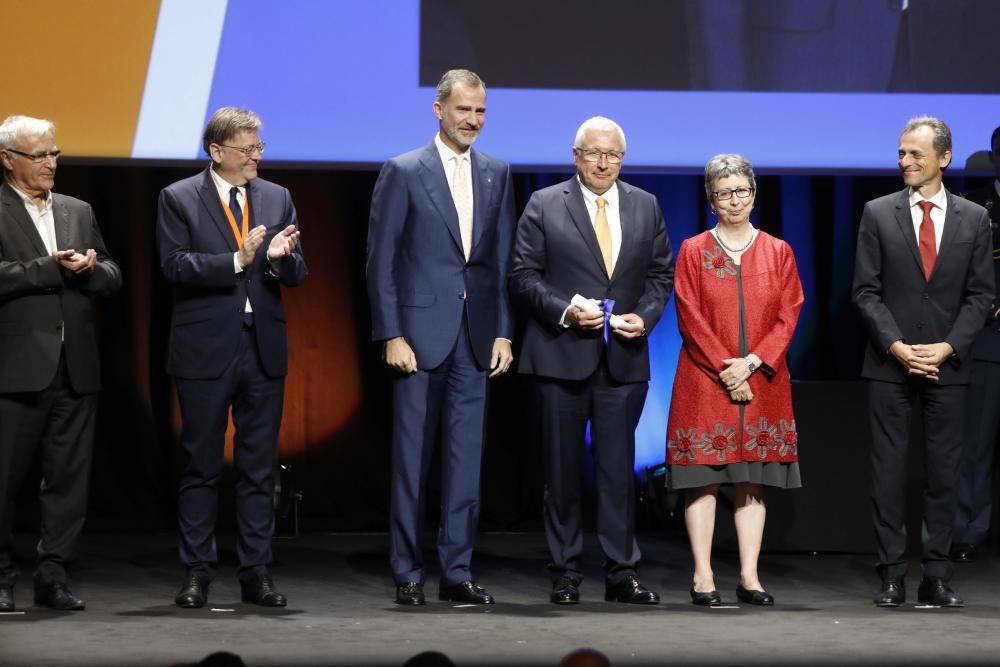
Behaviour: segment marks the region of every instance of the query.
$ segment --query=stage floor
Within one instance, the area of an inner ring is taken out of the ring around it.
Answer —
[[[205,609],[183,611],[171,603],[183,573],[175,565],[174,536],[88,536],[81,562],[74,572],[73,590],[88,602],[85,612],[58,613],[32,606],[30,577],[25,573],[15,591],[19,611],[0,615],[0,665],[192,665],[211,652],[225,650],[240,654],[248,665],[399,665],[422,650],[442,650],[458,665],[554,665],[571,649],[589,645],[606,653],[615,665],[1000,664],[1000,558],[993,556],[957,566],[953,586],[968,604],[961,610],[915,608],[919,563],[912,564],[907,593],[912,602],[900,609],[876,609],[870,601],[878,586],[870,555],[765,554],[762,558],[761,579],[778,602],[772,609],[736,604],[737,567],[735,553],[719,553],[713,565],[727,608],[697,608],[688,601],[691,564],[685,543],[652,534],[639,537],[645,556],[641,572],[643,582],[661,594],[661,605],[644,607],[604,602],[599,550],[588,534],[589,567],[580,605],[565,607],[548,604],[547,552],[542,534],[482,534],[473,563],[478,579],[499,601],[493,607],[462,607],[436,601],[437,577],[433,573],[427,581],[428,605],[417,609],[393,605],[393,585],[386,562],[384,534],[323,534],[276,541],[274,575],[290,606],[273,610],[240,603],[231,538],[223,538],[224,562]],[[19,551],[30,554],[31,535],[18,536]]]

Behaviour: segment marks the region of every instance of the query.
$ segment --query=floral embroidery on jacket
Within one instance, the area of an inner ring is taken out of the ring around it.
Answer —
[[[738,451],[739,446],[736,440],[736,429],[732,427],[726,428],[722,423],[716,423],[714,429],[713,433],[704,433],[698,444],[702,450],[703,456],[708,457],[715,456],[719,463],[726,463],[727,459],[727,452],[734,452]]]
[[[671,451],[671,462],[680,462],[686,459],[691,462],[697,461],[697,453],[693,451],[697,444],[697,430],[694,428],[676,430],[676,440],[668,440],[668,447]]]
[[[716,276],[721,279],[725,278],[726,274],[732,275],[736,275],[737,271],[733,259],[717,244],[713,250],[702,250],[705,260],[703,265],[706,270],[714,271]]]
[[[747,450],[756,454],[759,459],[765,459],[769,450],[776,450],[781,443],[781,436],[776,433],[778,427],[772,424],[768,425],[767,419],[762,416],[756,426],[749,424],[746,427],[746,432],[752,439],[744,445]]]
[[[779,436],[781,443],[778,453],[782,458],[788,455],[797,456],[797,433],[795,421],[793,418],[790,425],[785,419],[780,419],[781,432]]]

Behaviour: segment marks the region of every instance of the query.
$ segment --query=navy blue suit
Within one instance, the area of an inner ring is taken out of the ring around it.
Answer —
[[[366,268],[374,341],[385,341],[402,335],[415,353],[418,372],[393,378],[393,442],[390,563],[397,582],[423,581],[425,575],[421,552],[425,479],[439,424],[442,431],[442,513],[438,547],[443,583],[454,584],[471,579],[470,564],[479,511],[479,480],[484,437],[488,371],[495,338],[512,338],[512,325],[505,281],[514,226],[513,198],[509,164],[470,148],[473,196],[473,241],[469,259],[465,259],[456,209],[437,147],[432,144],[388,160],[381,171],[372,196]]]
[[[218,497],[218,483],[224,465],[224,441],[230,407],[236,429],[234,455],[237,474],[240,576],[245,579],[264,570],[271,561],[273,467],[283,403],[284,377],[287,373],[286,317],[281,299],[281,286],[296,286],[308,275],[300,247],[272,265],[265,254],[272,237],[289,225],[299,225],[288,189],[258,178],[248,183],[249,228],[264,224],[268,232],[252,263],[239,273],[235,272],[233,256],[238,247],[210,172],[206,171],[168,186],[160,193],[156,231],[161,267],[168,282],[173,286],[174,302],[170,329],[167,371],[175,379],[181,406],[184,461],[178,500],[178,515],[181,533],[180,558],[185,568],[213,577],[218,562],[214,534]],[[254,315],[248,319],[243,311],[248,298]]]

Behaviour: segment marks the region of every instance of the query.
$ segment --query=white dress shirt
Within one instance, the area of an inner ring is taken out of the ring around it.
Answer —
[[[210,168],[209,170],[220,197],[220,204],[228,208],[230,199],[230,192],[233,187],[237,187],[237,202],[241,209],[246,210],[246,185],[240,186],[236,186],[230,183],[216,173],[215,168]],[[244,267],[239,263],[239,250],[233,254],[234,271],[238,274],[244,272]],[[247,298],[245,305],[245,312],[253,313],[249,298]]]
[[[53,208],[53,200],[51,192],[46,193],[43,208],[39,209],[34,200],[14,186],[8,183],[23,201],[25,208],[38,232],[47,253],[50,257],[58,249],[54,227]]]
[[[937,193],[930,197],[924,197],[911,188],[909,199],[910,208],[915,234],[919,246],[920,228],[923,218],[923,209],[919,206],[920,202],[926,200],[935,205],[931,210],[930,215],[935,235],[935,247],[936,253],[940,248],[947,209],[947,191],[942,185]]]
[[[439,133],[434,135],[434,142],[443,164],[444,170],[448,184],[449,189],[454,201],[454,178],[455,164],[456,160],[461,160],[461,167],[465,173],[468,191],[468,200],[472,205],[474,211],[474,200],[472,180],[472,172],[470,154],[468,150],[464,153],[460,154],[456,153],[442,141]]]

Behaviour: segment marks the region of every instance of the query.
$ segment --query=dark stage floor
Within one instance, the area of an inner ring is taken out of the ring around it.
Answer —
[[[194,663],[215,650],[240,653],[248,665],[401,665],[408,657],[425,650],[442,650],[459,665],[556,665],[561,655],[578,646],[594,646],[609,655],[614,665],[815,664],[983,664],[1000,662],[1000,558],[992,557],[958,567],[953,584],[969,605],[961,610],[906,608],[880,611],[869,603],[877,584],[869,555],[768,554],[762,559],[762,580],[778,601],[772,609],[735,605],[736,554],[722,553],[716,559],[717,582],[731,608],[699,609],[689,603],[690,563],[686,545],[662,537],[644,536],[643,581],[660,592],[664,602],[655,608],[603,603],[603,584],[596,545],[589,541],[590,570],[582,588],[583,604],[562,608],[547,603],[546,547],[540,534],[488,534],[481,537],[474,563],[479,579],[500,602],[491,608],[462,608],[431,600],[426,607],[403,609],[392,604],[393,587],[385,560],[386,535],[331,534],[277,542],[275,579],[291,600],[286,610],[268,610],[240,603],[231,552],[213,588],[208,609],[183,611],[171,604],[182,573],[175,566],[173,536],[89,536],[82,561],[75,572],[74,590],[89,603],[83,613],[56,613],[31,606],[30,580],[25,576],[15,591],[20,612],[0,615],[0,665],[165,665]],[[915,564],[907,593],[915,600],[919,569]],[[30,536],[19,536],[21,550],[30,553]],[[437,578],[431,577],[426,588],[436,598]]]

